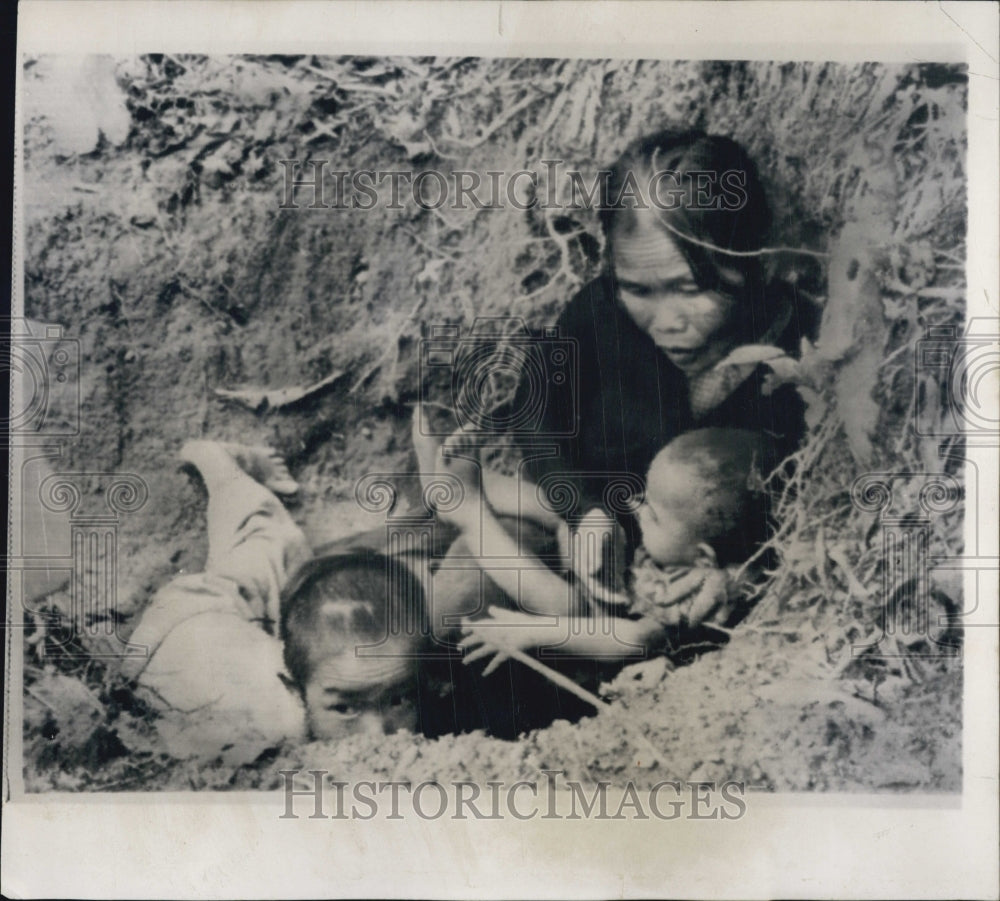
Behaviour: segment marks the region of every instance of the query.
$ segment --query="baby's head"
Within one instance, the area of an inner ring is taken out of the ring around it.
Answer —
[[[636,513],[642,533],[642,544],[651,558],[661,565],[694,564],[706,558],[723,565],[743,559],[764,527],[763,497],[753,489],[761,436],[752,431],[720,428],[707,428],[689,432],[677,437],[657,454],[648,470],[645,499]]]
[[[418,722],[417,691],[417,663],[427,635],[424,596],[420,583],[404,564],[373,551],[359,550],[310,561],[297,575],[290,586],[283,609],[282,630],[286,667],[302,692],[313,738],[336,739],[359,733],[390,734],[400,729],[416,730]]]

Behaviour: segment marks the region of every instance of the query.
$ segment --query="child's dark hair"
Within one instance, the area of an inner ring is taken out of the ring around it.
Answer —
[[[768,497],[761,489],[760,461],[762,454],[762,436],[750,430],[722,428],[705,428],[684,433],[673,440],[659,453],[650,468],[651,476],[655,467],[678,465],[688,469],[680,486],[681,492],[694,490],[698,493],[697,502],[684,504],[678,515],[689,517],[695,523],[700,538],[712,547],[721,566],[739,562],[748,558],[757,544],[766,538],[768,530]]]
[[[699,130],[667,129],[630,143],[613,167],[609,178],[602,181],[599,215],[609,249],[617,236],[627,235],[636,221],[633,185],[646,186],[657,173],[673,173],[670,203],[652,199],[648,204],[689,264],[696,281],[703,290],[720,290],[741,300],[755,301],[763,294],[764,272],[759,256],[736,256],[725,252],[747,253],[760,249],[770,223],[770,211],[756,167],[742,146],[729,138],[707,134]],[[743,276],[743,286],[735,291],[720,273],[720,268],[737,271]]]
[[[387,637],[408,643],[415,655],[426,641],[429,633],[423,587],[413,573],[404,563],[373,550],[357,549],[352,551],[313,559],[304,565],[291,580],[284,594],[282,606],[282,634],[286,666],[297,683],[304,686],[322,660],[355,651],[359,644],[377,644]]]

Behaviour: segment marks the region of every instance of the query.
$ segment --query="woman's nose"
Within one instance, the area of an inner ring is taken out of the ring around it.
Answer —
[[[654,331],[664,333],[683,332],[687,326],[687,317],[683,310],[679,309],[674,305],[667,302],[662,302],[654,313],[652,326]]]

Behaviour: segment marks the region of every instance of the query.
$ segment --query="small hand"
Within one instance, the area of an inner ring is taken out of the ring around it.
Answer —
[[[463,621],[463,637],[459,644],[466,652],[463,662],[467,665],[477,660],[494,655],[483,671],[484,676],[490,675],[510,656],[512,651],[522,651],[552,640],[551,627],[545,623],[539,623],[538,617],[502,608],[490,607],[483,618]],[[542,634],[538,629],[549,629],[548,633]]]
[[[635,573],[636,581],[634,588],[638,604],[664,626],[674,627],[684,624],[692,625],[702,621],[714,610],[716,605],[704,590],[706,579],[714,570],[704,567],[696,566],[657,571],[641,566]]]
[[[691,627],[707,622],[718,622],[727,616],[727,604],[729,593],[729,577],[725,569],[701,567],[694,567],[688,573],[671,584],[669,598],[665,605],[674,615],[672,624],[684,624]]]
[[[484,668],[482,675],[487,676],[493,672],[504,662],[509,658],[509,654],[505,653],[500,647],[488,643],[485,638],[475,633],[471,633],[462,639],[458,644],[466,651],[463,662],[466,666],[477,660],[493,655],[493,659]]]
[[[728,616],[729,578],[727,573],[724,569],[714,568],[708,570],[701,586],[691,601],[686,616],[689,625],[696,625],[706,622],[720,622]]]

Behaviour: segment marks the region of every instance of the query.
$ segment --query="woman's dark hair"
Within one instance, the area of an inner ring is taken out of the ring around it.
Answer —
[[[310,559],[291,579],[283,595],[281,632],[284,643],[285,662],[293,678],[303,685],[320,660],[346,653],[352,653],[359,643],[377,643],[388,635],[412,638],[415,652],[426,640],[429,633],[424,592],[419,580],[404,563],[374,550],[360,549]]]
[[[636,225],[636,185],[641,195],[648,195],[648,187],[655,182],[653,196],[646,201],[689,264],[698,285],[705,290],[720,290],[743,301],[763,300],[764,272],[759,256],[732,255],[759,250],[770,224],[770,211],[756,167],[742,146],[729,138],[707,134],[701,131],[668,129],[631,142],[611,169],[610,176],[601,182],[599,218],[610,250],[617,236],[627,235]],[[737,270],[743,277],[743,286],[734,290],[719,270]]]

